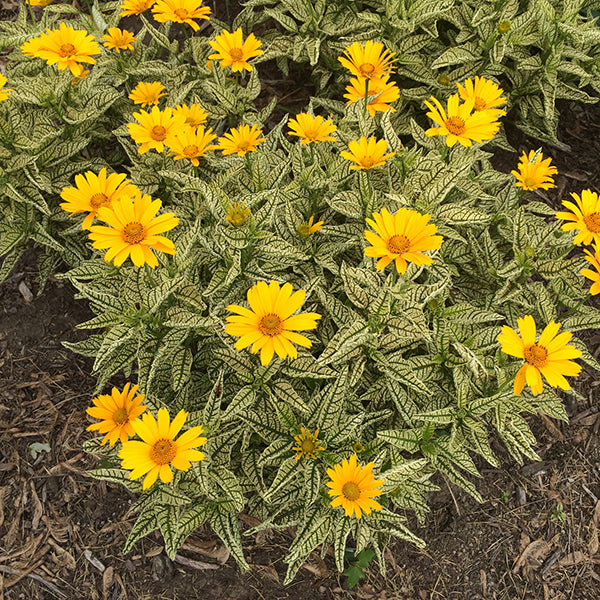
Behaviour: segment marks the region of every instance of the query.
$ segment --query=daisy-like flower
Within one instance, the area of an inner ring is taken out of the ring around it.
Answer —
[[[386,140],[378,140],[374,137],[367,138],[362,135],[359,141],[353,140],[349,141],[349,148],[350,152],[344,151],[340,153],[342,157],[357,164],[348,167],[352,170],[366,170],[378,167],[384,164],[387,159],[395,155],[395,152],[385,154],[389,145]]]
[[[389,105],[399,99],[400,93],[400,89],[393,83],[389,83],[389,76],[385,76],[376,80],[370,80],[363,78],[351,78],[350,85],[346,87],[347,93],[343,96],[348,99],[347,104],[363,101],[367,92],[369,98],[367,105],[367,109],[372,118],[374,117],[377,111],[384,112],[391,108],[391,113],[397,110]]]
[[[243,37],[242,29],[238,28],[236,31],[232,32],[223,31],[220,35],[216,36],[214,41],[208,42],[216,52],[208,57],[209,60],[219,60],[222,69],[231,66],[233,72],[238,72],[243,70],[252,71],[253,67],[248,62],[248,60],[265,53],[259,49],[262,44],[251,32],[244,42]]]
[[[551,165],[551,158],[543,159],[543,155],[540,151],[537,155],[535,151],[531,150],[528,156],[524,151],[519,161],[518,167],[518,171],[512,170],[511,172],[517,180],[515,185],[524,189],[524,190],[547,189],[554,187],[554,181],[551,175],[557,174],[558,170],[555,166]]]
[[[166,108],[161,112],[157,106],[153,106],[151,112],[143,111],[132,114],[139,123],[128,123],[127,126],[129,133],[134,141],[142,145],[137,149],[141,155],[151,149],[154,149],[161,153],[164,151],[164,146],[170,138],[188,127],[183,116],[179,114],[175,114],[172,108]]]
[[[12,91],[14,91],[10,88],[6,88],[4,87],[7,83],[7,79],[4,75],[0,74],[0,101],[3,101],[7,99]]]
[[[430,97],[435,106],[425,100],[425,104],[431,110],[426,114],[440,126],[426,130],[426,135],[430,137],[437,135],[446,135],[446,144],[450,147],[454,146],[458,140],[465,147],[471,146],[473,141],[480,143],[485,140],[492,139],[499,129],[500,124],[496,119],[497,111],[483,111],[472,113],[474,105],[474,98],[470,99],[460,106],[458,93],[448,97],[447,114],[441,103],[435,97]]]
[[[317,231],[321,230],[323,225],[324,221],[321,221],[314,223],[314,216],[311,216],[308,221],[300,224],[297,228],[299,234],[303,237],[308,237]]]
[[[334,498],[331,502],[332,507],[343,506],[346,516],[350,517],[354,514],[357,518],[361,518],[363,512],[368,515],[374,510],[381,510],[381,505],[373,499],[381,494],[379,487],[383,484],[384,480],[376,480],[372,472],[375,463],[369,463],[363,467],[357,463],[357,455],[352,455],[349,460],[345,459],[339,464],[335,465],[333,469],[327,469],[327,473],[331,480],[326,485],[330,488],[329,495]]]
[[[298,460],[302,457],[306,459],[317,459],[316,453],[325,449],[324,447],[319,446],[318,437],[319,429],[316,429],[312,435],[310,431],[301,426],[301,434],[293,437],[297,444],[291,448],[298,453],[294,460]]]
[[[176,160],[189,159],[194,166],[199,166],[199,158],[203,156],[209,151],[218,147],[209,143],[217,137],[210,128],[206,129],[202,126],[195,129],[189,127],[181,131],[169,139],[169,147],[172,151],[171,155]]]
[[[211,13],[211,8],[202,5],[202,0],[157,0],[152,8],[154,19],[159,22],[171,22],[186,23],[192,27],[194,31],[198,31],[200,27],[193,19],[204,19],[208,20]]]
[[[337,126],[333,124],[331,119],[324,120],[323,116],[314,116],[307,113],[299,113],[296,117],[288,122],[289,128],[288,134],[301,138],[301,144],[306,145],[314,142],[325,141],[334,141],[336,138],[329,135],[337,130]]]
[[[123,0],[120,7],[121,9],[120,16],[123,17],[127,16],[138,15],[145,11],[149,9],[155,4],[156,0]]]
[[[27,0],[27,3],[33,6],[37,6],[44,7],[48,6],[52,1],[53,0]]]
[[[142,417],[133,423],[133,428],[142,441],[131,440],[124,443],[118,455],[122,460],[122,468],[132,470],[128,478],[132,480],[145,476],[142,487],[144,491],[151,487],[159,477],[164,484],[172,481],[173,477],[171,466],[177,470],[186,471],[190,468],[192,462],[204,460],[204,453],[194,449],[205,444],[208,438],[201,436],[203,430],[202,426],[192,427],[176,438],[185,423],[188,413],[182,409],[171,421],[169,413],[166,408],[159,408],[156,419],[151,413],[146,412]]]
[[[582,191],[581,198],[575,193],[570,193],[575,201],[575,204],[569,201],[563,201],[562,204],[573,212],[561,211],[557,212],[555,216],[559,219],[570,221],[561,226],[561,229],[565,231],[574,230],[579,230],[574,240],[575,245],[582,244],[589,245],[593,243],[597,246],[600,246],[600,199],[597,193],[588,189]]]
[[[166,95],[165,86],[156,81],[151,83],[143,82],[139,82],[131,92],[128,97],[136,104],[140,104],[144,107],[150,105],[157,105],[160,98]]]
[[[108,34],[106,34],[100,39],[105,40],[103,44],[107,49],[115,49],[119,54],[121,50],[133,50],[133,42],[137,41],[133,33],[126,30],[122,30],[113,26],[112,28],[108,28]]]
[[[251,213],[250,209],[245,207],[245,203],[244,201],[240,203],[234,202],[229,205],[228,212],[227,216],[225,217],[232,225],[236,227],[240,227],[244,225]]]
[[[26,41],[21,47],[22,52],[27,56],[44,59],[50,65],[56,64],[59,70],[69,69],[74,76],[81,76],[83,69],[82,62],[92,64],[96,62],[92,56],[101,53],[101,49],[94,37],[84,30],[76,30],[62,22],[57,30],[47,30],[39,36]]]
[[[85,212],[89,213],[82,222],[82,229],[89,229],[101,206],[109,207],[116,201],[123,197],[129,197],[137,188],[127,179],[125,174],[112,173],[107,176],[107,169],[103,167],[97,175],[91,171],[75,176],[75,187],[64,188],[60,195],[65,202],[60,204],[61,208],[72,215]]]
[[[159,264],[153,250],[175,255],[175,250],[173,242],[160,234],[174,228],[179,223],[179,219],[172,213],[166,213],[156,216],[162,204],[158,198],[153,201],[151,197],[137,190],[133,196],[123,198],[113,204],[111,208],[101,207],[98,212],[98,219],[105,222],[108,226],[91,226],[89,237],[93,242],[92,246],[97,249],[108,249],[104,257],[107,262],[114,261],[115,266],[121,266],[128,256],[136,266],[140,267],[146,264],[153,268]]]
[[[237,314],[227,317],[226,333],[240,338],[235,344],[235,349],[240,350],[252,345],[251,352],[256,353],[261,350],[261,364],[266,365],[270,363],[275,352],[281,360],[289,356],[297,358],[297,350],[293,344],[297,344],[309,348],[313,345],[306,337],[295,332],[302,330],[316,329],[316,321],[321,318],[320,314],[309,312],[294,315],[304,301],[306,294],[302,289],[292,293],[292,284],[286,283],[282,286],[276,281],[267,282],[261,281],[247,291],[247,298],[250,309],[237,305],[229,305],[226,309]]]
[[[590,294],[595,295],[600,294],[600,253],[597,247],[593,246],[594,253],[584,248],[584,253],[586,254],[585,259],[594,267],[595,271],[587,268],[581,269],[580,274],[594,282],[593,283],[590,289]]]
[[[126,383],[122,392],[113,387],[110,395],[100,395],[92,400],[94,406],[85,410],[89,415],[102,421],[88,426],[87,431],[97,431],[106,434],[101,443],[103,445],[108,442],[112,447],[120,439],[122,444],[126,442],[129,436],[135,435],[132,422],[140,416],[146,410],[147,406],[141,404],[145,398],[144,394],[136,395],[139,386],[135,385],[130,388],[130,383]]]
[[[475,82],[469,78],[465,80],[464,86],[457,82],[459,94],[463,101],[473,99],[474,103],[473,107],[474,111],[478,112],[486,110],[491,110],[495,111],[497,116],[505,115],[506,111],[496,108],[499,106],[506,103],[506,98],[502,97],[503,91],[497,84],[490,80],[483,77],[475,76]]]
[[[207,121],[208,115],[207,111],[197,104],[189,105],[178,105],[174,110],[174,114],[180,115],[185,118],[185,124],[191,127],[196,128],[203,124]]]
[[[380,42],[374,42],[369,39],[364,45],[358,42],[353,43],[345,49],[344,55],[338,58],[339,62],[351,72],[355,77],[366,78],[373,81],[387,75],[391,74],[394,70],[392,64],[396,59],[392,58],[395,54],[384,48],[384,44]]]
[[[434,260],[423,252],[439,249],[443,241],[443,237],[436,234],[438,229],[436,225],[428,223],[431,217],[428,213],[424,215],[413,210],[402,207],[392,216],[385,207],[380,213],[373,213],[373,219],[366,218],[367,224],[373,228],[376,233],[367,230],[363,233],[371,246],[366,247],[364,251],[366,256],[378,258],[377,271],[382,270],[394,260],[398,274],[404,274],[407,267],[407,262],[412,262],[418,265],[430,265]]]
[[[222,151],[224,155],[237,154],[241,157],[245,156],[248,151],[256,151],[258,144],[266,140],[262,135],[262,130],[256,125],[241,125],[240,127],[232,129],[222,137],[218,139],[218,146]]]
[[[502,326],[502,331],[497,338],[503,352],[509,355],[526,360],[519,370],[514,381],[514,395],[520,395],[526,382],[530,387],[533,395],[540,394],[543,390],[542,374],[551,387],[559,387],[564,390],[569,390],[570,386],[564,376],[578,376],[581,370],[581,366],[571,360],[580,357],[582,352],[568,343],[572,337],[572,333],[565,331],[559,334],[560,323],[551,322],[544,328],[536,343],[536,324],[531,314],[517,319],[520,335],[508,325]]]

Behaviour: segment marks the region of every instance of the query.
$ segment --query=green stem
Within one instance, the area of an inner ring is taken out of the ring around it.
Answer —
[[[187,48],[189,59],[189,64],[192,64],[193,60],[192,49],[190,41],[190,38],[187,32],[187,30],[184,22],[183,26],[183,30],[185,38],[185,44]]]
[[[26,0],[26,2],[32,22],[37,28],[37,21],[36,21],[32,5]]]
[[[368,110],[368,102],[369,80],[367,77],[365,80],[365,86],[364,107],[364,118],[366,121]]]

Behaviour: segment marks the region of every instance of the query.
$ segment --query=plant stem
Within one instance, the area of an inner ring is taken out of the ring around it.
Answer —
[[[365,80],[365,85],[364,106],[364,118],[366,122],[368,110],[368,104],[369,80],[367,77]]]
[[[37,28],[37,21],[36,21],[32,5],[26,0],[26,2],[32,22]]]

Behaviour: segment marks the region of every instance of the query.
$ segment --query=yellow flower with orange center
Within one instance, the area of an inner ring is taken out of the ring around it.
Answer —
[[[135,432],[132,423],[148,408],[141,404],[145,398],[144,394],[136,395],[139,386],[135,385],[130,388],[130,383],[126,383],[122,392],[113,387],[110,395],[100,395],[92,400],[94,406],[85,410],[89,415],[102,421],[88,426],[87,431],[99,431],[99,433],[106,434],[101,443],[103,445],[108,442],[112,447],[119,439],[122,444],[126,442],[129,436],[134,436]]]
[[[120,6],[121,10],[120,15],[122,17],[135,15],[139,15],[149,9],[155,4],[156,0],[124,0]]]
[[[159,22],[172,22],[185,23],[191,26],[195,32],[201,28],[193,19],[204,19],[208,20],[211,13],[211,8],[202,5],[202,0],[157,0],[152,9],[154,19]]]
[[[243,200],[241,203],[235,202],[229,205],[228,212],[227,216],[225,217],[232,225],[236,227],[240,227],[245,224],[247,220],[251,213],[250,209],[245,207],[245,203]]]
[[[300,224],[297,228],[299,234],[303,237],[308,237],[317,231],[321,230],[323,225],[324,221],[321,221],[314,223],[314,216],[311,216],[308,221]]]
[[[600,199],[597,193],[588,189],[583,190],[580,197],[575,193],[570,193],[576,203],[568,201],[563,201],[562,204],[573,212],[560,211],[555,214],[556,218],[569,221],[560,227],[563,231],[579,230],[574,240],[575,245],[582,244],[589,245],[593,243],[600,246]]]
[[[44,7],[48,6],[52,1],[53,0],[27,0],[27,3],[33,6],[37,6]]]
[[[243,70],[252,71],[253,67],[248,62],[248,60],[265,53],[259,49],[262,44],[251,32],[244,42],[242,29],[240,28],[231,33],[224,31],[209,43],[216,52],[208,57],[209,60],[219,60],[222,69],[231,66],[233,72],[238,72]]]
[[[338,57],[338,61],[352,73],[356,77],[369,79],[373,81],[391,74],[394,70],[392,64],[396,59],[392,58],[396,55],[385,48],[383,43],[369,40],[364,44],[355,42],[346,48],[343,56]]]
[[[316,142],[323,141],[334,141],[336,138],[329,135],[337,130],[337,126],[333,124],[331,119],[324,120],[323,116],[314,116],[307,113],[301,113],[296,115],[295,119],[291,119],[288,123],[290,129],[288,133],[301,139],[301,144],[305,145]]]
[[[291,449],[299,453],[295,456],[295,460],[298,460],[302,457],[306,459],[317,459],[316,453],[324,450],[325,448],[319,445],[318,439],[319,429],[316,429],[314,433],[311,434],[310,430],[301,427],[301,435],[293,437],[297,444]]]
[[[174,114],[183,116],[185,119],[185,124],[193,128],[196,128],[203,124],[207,121],[208,115],[207,111],[197,104],[190,105],[177,105],[174,110]]]
[[[176,438],[185,423],[188,413],[182,409],[171,421],[170,416],[166,408],[159,408],[156,419],[152,414],[147,412],[139,419],[133,423],[134,431],[142,440],[131,440],[124,443],[118,455],[122,460],[122,468],[132,470],[128,478],[132,480],[145,476],[143,483],[143,490],[150,488],[160,476],[162,483],[170,483],[174,477],[171,467],[186,472],[190,467],[192,462],[204,460],[204,453],[194,449],[205,444],[208,438],[201,436],[203,430],[202,426],[192,427]]]
[[[218,139],[218,146],[222,151],[224,155],[237,154],[241,157],[245,156],[250,151],[256,151],[258,144],[266,140],[262,135],[262,130],[256,125],[251,126],[247,125],[241,125],[240,127],[231,129],[230,132],[226,133],[222,137]]]
[[[487,110],[491,110],[495,111],[497,116],[505,115],[506,111],[496,108],[499,106],[506,103],[506,98],[502,97],[503,91],[496,83],[483,77],[475,76],[475,81],[469,78],[465,80],[464,85],[457,83],[459,94],[463,101],[473,99],[474,103],[473,110],[477,112]]]
[[[544,329],[536,342],[536,324],[531,314],[517,319],[520,335],[508,325],[502,326],[502,331],[497,339],[504,353],[526,360],[515,377],[513,390],[515,395],[520,395],[526,382],[530,387],[533,395],[540,394],[543,390],[542,374],[551,387],[558,387],[564,390],[570,390],[570,385],[564,376],[578,376],[581,370],[581,366],[571,360],[580,357],[582,352],[568,343],[572,337],[572,333],[565,331],[559,334],[560,323],[550,322]]]
[[[185,118],[180,114],[174,113],[173,109],[168,107],[161,111],[157,106],[153,106],[151,112],[143,111],[132,114],[139,123],[128,123],[127,126],[129,133],[134,141],[142,145],[137,149],[141,155],[151,149],[155,149],[159,152],[163,152],[171,137],[190,127],[185,124]]]
[[[597,247],[593,247],[594,252],[593,253],[586,249],[584,249],[584,253],[586,254],[585,259],[594,267],[595,271],[587,268],[581,270],[580,274],[594,282],[590,289],[590,294],[595,295],[600,294],[600,253]]]
[[[143,82],[138,83],[128,96],[136,104],[140,104],[144,107],[150,105],[157,105],[160,98],[166,95],[165,86],[156,81],[151,83]]]
[[[339,154],[344,158],[357,164],[350,166],[350,170],[369,170],[384,165],[387,159],[395,155],[395,152],[385,154],[389,145],[386,140],[378,140],[374,137],[367,138],[362,135],[359,141],[353,140],[349,141],[349,152],[344,151]]]
[[[551,175],[557,174],[558,170],[555,166],[551,165],[551,158],[543,159],[543,154],[540,152],[536,154],[535,150],[531,150],[528,155],[524,151],[520,158],[518,166],[518,171],[512,170],[511,172],[517,180],[515,185],[525,190],[548,189],[554,187],[554,181]]]
[[[379,79],[375,80],[371,80],[363,78],[352,78],[349,86],[346,87],[347,93],[343,96],[348,99],[347,105],[360,101],[364,101],[365,95],[367,95],[367,109],[372,118],[378,112],[384,112],[390,109],[392,113],[397,110],[389,105],[400,97],[400,89],[393,83],[389,83],[389,76],[386,75]]]
[[[12,91],[14,91],[10,88],[6,88],[4,87],[7,83],[7,79],[4,75],[0,74],[0,101],[3,101],[7,99]]]
[[[171,155],[176,160],[189,159],[194,166],[199,166],[199,158],[203,156],[209,151],[218,147],[209,143],[217,137],[210,128],[206,129],[202,126],[196,129],[188,128],[181,131],[169,139],[169,147],[172,151]]]
[[[133,50],[133,42],[137,41],[133,33],[126,30],[122,30],[113,26],[112,28],[108,28],[108,34],[106,34],[100,39],[105,40],[103,44],[107,49],[115,49],[119,54],[121,50]]]

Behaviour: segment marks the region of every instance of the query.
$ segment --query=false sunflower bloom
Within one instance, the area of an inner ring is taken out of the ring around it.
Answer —
[[[101,443],[103,445],[108,442],[112,447],[119,439],[123,445],[129,437],[135,435],[132,422],[140,416],[146,410],[147,406],[141,404],[145,398],[144,394],[136,395],[139,386],[135,384],[132,388],[128,382],[124,387],[122,393],[114,386],[110,394],[100,395],[92,400],[94,406],[85,410],[87,414],[102,421],[88,426],[87,431],[98,431],[106,434]]]
[[[491,110],[495,112],[497,116],[505,115],[506,111],[496,108],[499,106],[506,103],[506,98],[502,97],[503,91],[497,84],[490,80],[483,77],[475,76],[475,81],[469,78],[465,80],[464,85],[457,83],[459,94],[463,101],[473,99],[474,103],[473,107],[474,111],[478,112],[486,110]]]
[[[219,60],[222,69],[231,66],[233,72],[238,72],[243,70],[252,71],[253,67],[248,62],[248,60],[265,53],[259,49],[262,44],[251,32],[244,42],[242,28],[239,28],[232,33],[224,31],[209,43],[216,52],[208,57],[209,60]]]
[[[247,220],[251,213],[250,209],[245,207],[245,203],[243,200],[241,203],[235,202],[229,205],[228,212],[227,216],[225,217],[232,225],[236,227],[240,227],[245,224]]]
[[[379,487],[383,484],[384,480],[376,480],[372,472],[374,466],[372,462],[364,466],[358,465],[356,455],[352,455],[349,460],[345,459],[339,464],[335,465],[333,469],[326,469],[331,481],[326,484],[330,489],[328,494],[334,498],[331,502],[332,507],[343,506],[346,516],[350,518],[353,514],[360,519],[363,513],[370,514],[372,510],[381,510],[381,505],[373,499],[381,494]]]
[[[100,39],[105,40],[103,44],[107,49],[115,49],[119,54],[121,50],[133,50],[133,42],[137,41],[133,33],[126,30],[122,30],[113,26],[112,28],[108,28],[108,34],[106,34]]]
[[[171,22],[186,23],[192,27],[194,31],[198,31],[201,27],[193,19],[204,19],[208,20],[211,13],[211,8],[202,5],[202,0],[157,0],[152,8],[154,19],[159,22]]]
[[[245,156],[248,151],[256,151],[258,144],[266,140],[262,135],[262,130],[256,125],[251,126],[247,125],[241,125],[240,127],[232,129],[222,137],[218,139],[218,146],[222,151],[224,155],[237,154],[241,157]]]
[[[314,223],[314,216],[311,216],[308,221],[300,224],[297,228],[299,234],[303,237],[308,237],[317,231],[321,230],[323,225],[324,221],[321,221]]]
[[[397,110],[389,105],[400,97],[400,89],[393,83],[389,83],[389,76],[385,76],[377,80],[370,81],[364,78],[352,78],[349,86],[345,87],[347,92],[344,96],[348,100],[347,104],[351,104],[364,99],[366,93],[368,98],[367,109],[372,118],[374,117],[377,111],[384,112],[391,108],[391,113]]]
[[[190,468],[192,462],[204,460],[204,453],[194,449],[205,444],[207,439],[201,436],[203,430],[202,426],[192,427],[176,438],[185,423],[188,413],[182,409],[171,421],[170,416],[166,408],[159,408],[156,419],[152,414],[147,412],[139,419],[132,424],[136,434],[141,440],[131,440],[124,443],[118,455],[122,460],[122,468],[132,470],[128,479],[137,479],[145,475],[143,483],[143,490],[150,488],[159,477],[164,484],[172,481],[173,477],[171,466],[177,470],[186,471]]]
[[[162,205],[160,199],[155,200],[137,190],[133,196],[123,198],[119,201],[114,203],[111,208],[101,207],[98,212],[98,219],[105,222],[108,226],[91,226],[89,237],[93,242],[92,246],[97,249],[108,249],[104,257],[107,262],[113,261],[116,266],[121,266],[128,256],[138,268],[146,264],[153,268],[159,264],[153,250],[175,255],[175,250],[173,242],[160,234],[170,230],[178,225],[179,219],[172,213],[166,213],[156,216]]]
[[[318,437],[319,429],[316,429],[314,433],[311,434],[310,430],[301,427],[301,435],[293,437],[297,444],[291,448],[298,453],[294,460],[298,460],[302,457],[306,459],[317,459],[316,453],[325,449],[325,448],[319,445]]]
[[[60,204],[61,208],[72,215],[85,212],[89,212],[82,223],[82,229],[89,229],[101,206],[110,207],[113,202],[125,196],[130,196],[137,188],[127,179],[125,174],[112,173],[107,176],[107,169],[103,167],[97,175],[91,171],[75,176],[75,187],[64,188],[60,195],[65,202]]]
[[[392,73],[394,69],[392,64],[396,59],[392,58],[395,54],[386,49],[383,43],[369,40],[364,45],[358,42],[353,43],[345,49],[344,55],[338,58],[339,62],[351,72],[355,77],[366,78],[372,81],[383,77]]]
[[[122,17],[135,15],[139,15],[149,9],[155,4],[156,0],[124,0],[120,6],[121,10],[120,15]]]
[[[349,141],[349,152],[345,151],[340,153],[342,157],[357,164],[348,167],[352,170],[366,170],[378,167],[384,164],[387,159],[395,155],[395,152],[385,154],[389,145],[386,140],[378,140],[374,137],[367,138],[362,135],[359,141],[353,140]]]
[[[166,87],[159,82],[155,81],[151,83],[143,82],[138,83],[128,96],[136,104],[140,104],[144,107],[150,105],[157,105],[160,98],[166,95],[165,88]]]
[[[157,106],[153,106],[151,112],[143,111],[132,114],[139,123],[128,123],[127,126],[129,133],[134,141],[142,145],[137,149],[141,155],[151,149],[155,149],[159,152],[163,152],[168,139],[187,128],[184,117],[182,115],[174,113],[173,109],[167,107],[161,112]]]
[[[101,49],[94,37],[84,30],[77,30],[61,22],[57,30],[47,30],[39,36],[26,41],[21,47],[22,52],[27,56],[44,59],[50,65],[56,64],[59,70],[69,69],[74,76],[80,76],[84,69],[81,63],[95,64],[95,59],[91,57],[101,53]]]
[[[582,269],[580,272],[583,276],[591,280],[593,283],[590,289],[590,294],[595,295],[600,294],[600,253],[597,247],[593,247],[594,253],[584,248],[584,253],[586,254],[585,259],[594,267],[595,271],[588,268]]]
[[[581,370],[581,366],[571,360],[580,357],[582,352],[568,343],[572,337],[572,333],[565,331],[559,334],[560,323],[551,322],[544,328],[536,343],[536,324],[531,314],[517,319],[520,335],[508,325],[502,326],[502,331],[497,338],[503,352],[525,360],[515,378],[513,391],[515,395],[520,395],[526,382],[530,387],[533,395],[540,394],[543,390],[542,374],[551,387],[559,387],[564,390],[569,390],[570,386],[564,376],[578,376]]]
[[[600,199],[597,193],[588,189],[582,191],[581,198],[575,193],[570,193],[575,201],[575,204],[569,201],[563,201],[562,204],[573,212],[561,211],[556,213],[556,218],[569,221],[560,227],[563,231],[579,230],[574,240],[575,245],[582,244],[589,245],[593,243],[600,246]]]
[[[524,152],[520,158],[517,171],[513,170],[511,172],[517,180],[516,186],[525,190],[548,189],[554,187],[554,181],[551,175],[557,174],[558,170],[555,166],[551,165],[551,158],[543,159],[543,155],[540,151],[537,155],[535,151],[531,150],[528,155]]]
[[[236,305],[228,305],[226,309],[237,314],[227,317],[226,333],[240,338],[235,344],[235,349],[240,350],[252,345],[251,352],[256,353],[261,350],[261,364],[266,365],[270,363],[275,352],[281,360],[289,356],[297,358],[297,351],[293,343],[309,348],[313,344],[304,336],[296,331],[315,329],[317,320],[322,316],[312,312],[293,314],[299,309],[307,293],[301,290],[292,293],[292,284],[286,283],[282,286],[276,281],[268,283],[261,281],[247,291],[247,298],[250,309]]]
[[[329,135],[337,130],[337,126],[333,124],[331,119],[324,120],[323,116],[314,116],[307,113],[299,113],[296,118],[289,121],[289,135],[298,136],[301,140],[301,144],[306,145],[314,142],[325,141],[334,141],[336,138]]]
[[[394,261],[398,273],[402,274],[406,272],[407,262],[412,262],[418,265],[431,265],[434,260],[423,252],[440,248],[444,238],[436,234],[438,229],[436,225],[428,223],[431,217],[429,214],[424,214],[402,207],[392,216],[385,207],[380,213],[373,213],[373,219],[366,218],[366,223],[374,229],[375,233],[368,230],[364,232],[365,237],[370,244],[364,251],[366,256],[378,258],[377,271],[382,270]]]
[[[44,7],[48,6],[52,1],[53,0],[27,0],[27,3],[33,6],[37,6]]]
[[[210,128],[206,129],[202,126],[195,129],[190,128],[184,129],[170,138],[169,147],[172,151],[171,155],[176,160],[189,159],[194,166],[199,166],[199,158],[203,156],[209,151],[218,147],[209,143],[217,137]]]
[[[198,104],[194,104],[190,105],[178,105],[174,110],[174,114],[183,116],[185,119],[185,124],[193,128],[196,128],[203,124],[207,121],[208,115],[207,111]]]
[[[14,91],[10,88],[6,88],[4,87],[7,83],[7,79],[4,75],[0,74],[0,101],[3,101],[7,99],[12,91]]]
[[[496,119],[497,113],[488,110],[472,113],[474,105],[474,98],[470,99],[460,106],[458,93],[450,96],[448,100],[447,113],[441,103],[435,97],[430,97],[435,106],[425,100],[425,104],[431,110],[426,114],[440,126],[428,129],[425,133],[430,137],[437,135],[445,135],[447,146],[452,147],[458,142],[467,147],[471,146],[473,141],[480,143],[485,140],[492,139],[499,129],[499,123]]]

